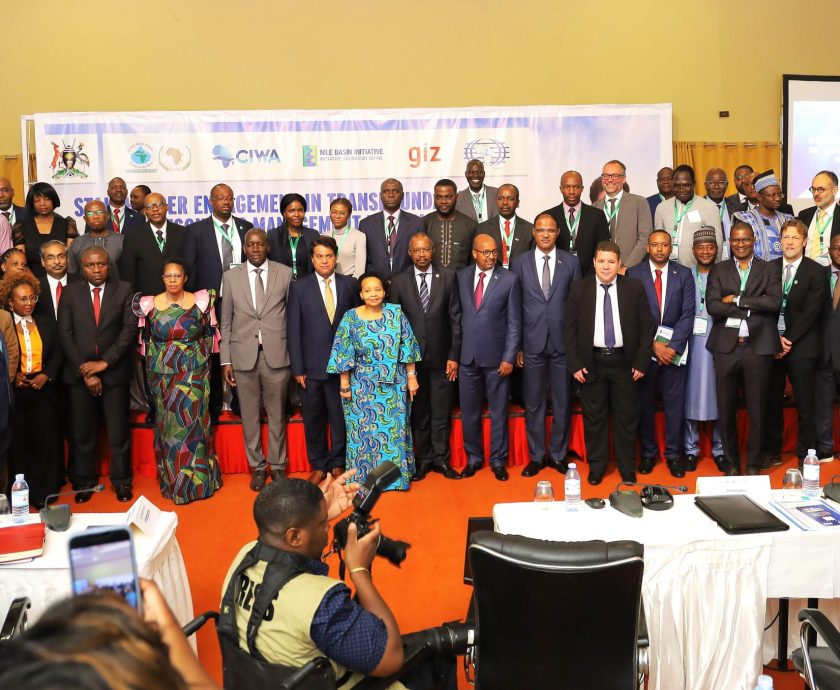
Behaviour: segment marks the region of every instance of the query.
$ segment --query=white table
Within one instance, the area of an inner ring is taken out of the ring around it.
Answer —
[[[821,609],[837,622],[838,606],[829,600],[840,598],[840,529],[804,532],[792,526],[789,531],[730,537],[694,505],[694,495],[677,495],[673,509],[660,512],[645,510],[643,519],[631,518],[609,507],[597,511],[582,503],[578,512],[568,512],[562,502],[497,504],[493,511],[496,531],[555,541],[607,540],[635,540],[645,546],[645,568],[643,594],[651,642],[651,672],[648,690],[707,690],[717,688],[752,690],[762,665],[775,657],[774,629],[762,633],[778,607],[768,599],[818,597]],[[805,602],[791,602],[793,618]],[[791,639],[798,630],[796,624],[791,628]]]
[[[71,587],[67,546],[70,535],[83,531],[90,526],[119,525],[125,524],[125,513],[85,513],[72,515],[70,527],[67,532],[54,532],[47,530],[43,555],[27,562],[0,565],[0,618],[4,618],[12,601],[17,597],[28,596],[32,604],[29,614],[30,623],[35,621],[51,603],[71,595]],[[183,625],[194,617],[190,588],[182,555],[175,534],[178,519],[175,512],[162,512],[153,538],[134,530],[134,544],[139,576],[155,581],[179,622]],[[195,647],[194,636],[190,642]]]

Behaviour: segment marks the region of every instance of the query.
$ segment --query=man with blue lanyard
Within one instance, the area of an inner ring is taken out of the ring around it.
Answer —
[[[794,219],[792,215],[780,211],[784,197],[773,169],[754,176],[752,183],[757,195],[758,207],[735,213],[733,219],[744,222],[752,227],[755,237],[755,256],[765,261],[770,261],[781,257],[782,253],[780,236],[782,224],[786,221]]]

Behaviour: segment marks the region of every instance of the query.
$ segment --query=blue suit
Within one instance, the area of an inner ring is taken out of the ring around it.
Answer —
[[[387,278],[397,274],[406,268],[413,265],[407,253],[411,236],[423,230],[421,218],[409,212],[400,210],[396,234],[393,256],[390,255],[390,249],[386,234],[387,214],[383,211],[367,216],[359,222],[359,229],[366,237],[367,253],[365,271],[374,271]]]
[[[656,209],[662,200],[659,193],[646,197],[651,213],[651,217],[654,218]]]
[[[645,377],[641,380],[639,426],[642,457],[656,459],[660,455],[655,436],[655,417],[658,394],[662,393],[666,424],[666,444],[665,457],[668,462],[679,460],[682,454],[685,413],[685,401],[688,366],[662,365],[657,362],[651,362]],[[667,280],[664,297],[664,306],[661,317],[652,273],[653,267],[649,260],[645,260],[627,271],[627,275],[642,281],[656,327],[665,326],[674,329],[669,346],[679,354],[684,354],[693,329],[695,310],[695,284],[691,269],[671,260],[667,266]]]
[[[188,278],[188,288],[193,291],[202,289],[219,291],[222,284],[223,274],[222,258],[219,252],[213,220],[211,215],[186,227],[187,233],[183,247],[184,259],[187,264]],[[233,257],[234,264],[245,261],[244,253],[245,235],[254,226],[248,220],[232,216],[229,222],[234,225],[239,236],[243,252],[238,256]]]
[[[313,469],[326,472],[336,467],[343,468],[346,444],[344,415],[339,390],[339,376],[326,373],[334,337],[344,313],[358,304],[358,287],[355,278],[334,273],[336,299],[334,319],[330,323],[316,272],[292,282],[289,295],[287,317],[287,344],[292,376],[306,376],[305,385],[301,391],[302,411],[308,460]],[[328,446],[325,430],[327,423],[330,428],[331,447]]]
[[[531,462],[544,465],[546,457],[546,399],[550,388],[552,400],[553,425],[551,442],[548,451],[549,457],[558,463],[564,462],[568,448],[569,402],[570,393],[565,341],[565,306],[571,283],[581,277],[579,261],[573,254],[555,248],[554,268],[548,298],[544,295],[541,285],[541,273],[536,256],[542,265],[544,253],[535,248],[515,258],[510,269],[520,280],[522,294],[523,374],[523,393],[526,416],[526,428]]]
[[[481,467],[484,459],[481,422],[481,410],[484,394],[488,399],[491,422],[490,465],[495,468],[504,468],[509,454],[508,423],[509,376],[501,377],[498,372],[501,362],[514,364],[521,344],[522,300],[519,278],[513,273],[500,267],[494,268],[484,287],[483,297],[479,309],[475,308],[474,283],[478,270],[474,264],[459,269],[457,279],[462,311],[461,321],[462,341],[459,376],[459,389],[464,445],[470,467]]]

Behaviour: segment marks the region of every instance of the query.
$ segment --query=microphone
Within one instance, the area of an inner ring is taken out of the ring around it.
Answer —
[[[688,487],[685,485],[665,485],[656,483],[627,482],[622,482],[618,485],[617,490],[622,486],[629,486],[648,487],[653,488],[658,487],[664,489],[670,489],[684,493],[688,493]]]
[[[105,487],[102,483],[97,486],[85,489],[74,490],[48,495],[45,500],[45,505],[39,512],[40,518],[50,530],[60,532],[66,531],[69,527],[70,519],[72,515],[70,505],[66,503],[49,505],[50,499],[66,496],[74,496],[84,492],[96,493],[104,491]]]
[[[634,518],[642,518],[644,508],[661,511],[673,507],[673,497],[667,489],[672,489],[684,493],[688,493],[688,487],[684,485],[666,485],[636,482],[620,482],[609,498],[611,506],[620,512]],[[621,491],[622,487],[642,487],[641,494],[628,490]]]

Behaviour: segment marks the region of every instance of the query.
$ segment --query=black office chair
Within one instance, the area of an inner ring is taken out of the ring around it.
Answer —
[[[643,568],[643,545],[629,541],[552,542],[482,531],[474,533],[468,550],[474,586],[478,645],[475,663],[475,686],[480,690],[508,690],[512,688],[619,690],[638,688],[648,670],[648,639],[641,594]]]
[[[10,606],[0,631],[0,642],[7,641],[20,634],[25,630],[28,620],[28,612],[31,607],[31,600],[27,597],[20,597],[13,600]]]
[[[811,690],[834,690],[840,687],[840,633],[821,611],[807,608],[799,612],[801,647],[793,652],[791,656],[796,668],[805,678],[806,682]],[[826,647],[810,645],[807,638],[809,629],[813,629],[827,643]]]

